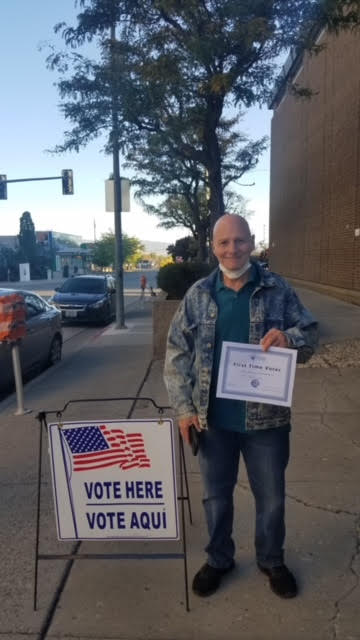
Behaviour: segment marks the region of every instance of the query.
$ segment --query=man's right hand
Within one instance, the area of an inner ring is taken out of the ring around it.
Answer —
[[[198,417],[195,413],[194,415],[184,418],[179,419],[178,422],[179,427],[183,440],[188,444],[190,444],[189,430],[191,425],[194,425],[198,431],[202,431],[199,422]]]

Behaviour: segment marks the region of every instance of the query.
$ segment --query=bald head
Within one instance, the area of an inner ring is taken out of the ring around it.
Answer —
[[[250,255],[254,247],[253,241],[248,223],[243,217],[232,214],[224,214],[216,223],[213,230],[212,250],[221,265],[230,272],[236,272],[242,269],[248,263]]]
[[[219,218],[215,224],[213,230],[213,241],[218,232],[222,233],[225,229],[236,229],[247,234],[251,239],[251,234],[249,226],[247,220],[241,216],[234,214],[225,214]]]

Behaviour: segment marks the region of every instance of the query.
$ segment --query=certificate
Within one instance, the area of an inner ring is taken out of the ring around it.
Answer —
[[[260,345],[255,345],[223,341],[217,385],[217,397],[230,399],[241,400],[284,406],[291,406],[295,374],[297,354],[296,350],[287,348],[271,347],[267,352],[263,351]]]

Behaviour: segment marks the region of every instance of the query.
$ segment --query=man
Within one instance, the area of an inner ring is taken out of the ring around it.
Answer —
[[[182,437],[189,444],[189,427],[194,424],[199,433],[199,461],[204,487],[204,506],[208,530],[207,561],[194,577],[193,592],[204,597],[216,591],[224,575],[234,568],[235,545],[232,538],[233,516],[233,493],[237,478],[240,452],[243,457],[256,507],[255,549],[258,568],[268,576],[271,588],[278,596],[288,598],[297,595],[296,580],[284,563],[283,545],[285,537],[284,507],[285,499],[285,472],[289,455],[290,409],[286,407],[216,398],[216,389],[222,341],[260,344],[265,352],[272,346],[298,349],[298,361],[304,362],[312,355],[317,339],[317,324],[285,279],[249,262],[253,241],[247,221],[240,216],[227,214],[219,219],[214,227],[212,248],[220,266],[209,276],[195,283],[188,291],[178,309],[169,328],[164,376],[171,403],[176,412]]]

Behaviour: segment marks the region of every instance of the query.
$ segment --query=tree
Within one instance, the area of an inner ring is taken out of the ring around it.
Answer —
[[[124,259],[125,263],[130,266],[135,267],[138,262],[144,258],[143,252],[144,246],[138,239],[134,238],[128,238],[126,235],[123,243]]]
[[[290,0],[285,1],[241,0],[204,1],[142,0],[137,20],[141,23],[142,49],[139,56],[140,82],[144,86],[143,99],[149,92],[149,78],[152,83],[167,71],[161,106],[154,102],[158,115],[155,125],[171,135],[175,133],[178,138],[178,153],[203,163],[207,171],[209,184],[209,203],[212,227],[218,217],[224,213],[222,157],[219,130],[224,108],[231,103],[246,108],[257,102],[266,103],[271,95],[276,71],[276,62],[280,54],[292,47],[318,50],[313,37],[313,27],[321,24],[337,29],[359,23],[360,2],[340,1]],[[180,133],[184,117],[198,128],[196,143],[190,146],[184,143]],[[148,115],[144,113],[144,123],[148,125]],[[181,108],[172,108],[174,103]]]
[[[115,257],[114,243],[115,241],[113,232],[109,232],[102,234],[101,239],[94,243],[93,253],[92,258],[93,263],[100,268],[111,267],[113,266]]]
[[[30,265],[34,264],[36,257],[37,253],[36,240],[35,227],[33,222],[31,216],[30,212],[26,211],[20,216],[20,229],[18,237],[19,241],[19,248],[20,258],[25,261],[30,263]]]
[[[115,261],[115,234],[110,230],[106,233],[102,234],[101,239],[94,244],[93,257],[93,263],[101,268],[112,267]],[[128,236],[124,234],[123,237],[123,250],[124,262],[131,262],[132,257],[134,256],[143,249],[143,245],[137,238]]]
[[[119,108],[122,120],[121,130],[126,134],[121,146],[126,150],[127,165],[135,169],[137,176],[132,182],[138,189],[142,203],[148,212],[158,214],[144,198],[153,195],[166,195],[170,204],[173,197],[186,200],[188,211],[192,217],[191,230],[199,244],[199,257],[202,261],[206,257],[207,221],[204,225],[200,190],[209,189],[207,170],[201,158],[201,142],[198,137],[201,126],[201,106],[197,106],[193,114],[185,107],[188,98],[177,86],[175,100],[166,99],[164,83],[148,83],[133,70],[139,66],[139,57],[142,47],[132,41],[123,30],[123,40],[117,43],[116,52],[120,74],[115,80],[115,90],[118,94]],[[71,59],[75,72],[70,80],[63,80],[58,83],[60,94],[63,99],[62,107],[65,117],[74,124],[73,129],[65,133],[65,142],[54,149],[60,152],[71,149],[76,150],[104,131],[108,134],[106,148],[110,149],[113,134],[111,116],[111,96],[114,89],[114,76],[109,72],[107,50],[110,42],[105,37],[101,40],[102,64],[96,64],[78,55],[54,54],[49,58],[50,67],[65,70]],[[219,143],[223,161],[222,174],[224,187],[257,164],[258,158],[266,146],[266,138],[251,143],[245,136],[234,130],[239,118],[223,119],[219,124]],[[78,29],[65,28],[63,34],[67,43],[73,45],[82,43],[86,34],[102,33],[111,23],[102,23],[103,15],[98,14],[96,24],[95,15],[89,11],[79,16]],[[158,106],[165,104],[164,100],[168,102],[167,110]],[[209,197],[205,204],[209,208]],[[57,31],[65,26],[58,25]]]
[[[103,64],[92,63],[74,53],[75,74],[68,80],[59,83],[63,114],[74,126],[66,135],[65,143],[59,149],[78,149],[105,130],[109,132],[109,143],[114,132],[109,118],[111,99],[115,94],[119,109],[122,137],[119,143],[124,152],[146,141],[144,149],[151,149],[145,138],[149,135],[162,146],[165,141],[173,157],[182,162],[191,162],[205,169],[209,190],[209,207],[212,227],[219,216],[224,213],[225,162],[221,139],[223,114],[227,106],[234,105],[242,111],[255,103],[264,104],[269,100],[278,72],[277,63],[280,55],[290,50],[315,52],[319,50],[314,35],[321,25],[333,31],[358,26],[360,18],[360,0],[198,0],[79,0],[84,10],[78,15],[76,28],[57,25],[69,46],[78,47],[98,37],[103,57]],[[120,42],[111,42],[118,73],[110,73],[106,55],[109,29],[115,21],[121,26]],[[69,61],[55,53],[50,59],[51,66],[67,72]],[[304,88],[296,87],[297,92],[306,93]]]
[[[225,211],[228,213],[234,213],[243,217],[247,219],[252,216],[254,212],[248,208],[248,200],[238,193],[231,190],[232,189],[227,189],[224,193],[224,197]]]
[[[0,246],[0,280],[4,281],[7,280],[12,280],[18,278],[18,262],[16,252],[10,247],[4,246]]]
[[[17,262],[28,262],[30,266],[30,274],[32,279],[41,278],[46,277],[46,270],[53,267],[54,257],[53,253],[49,248],[37,243],[34,223],[33,223],[30,212],[25,211],[20,218],[20,230],[18,235],[19,243],[19,248],[17,256]]]
[[[144,245],[142,244],[140,240],[135,237],[130,237],[124,234],[123,239],[123,248],[124,262],[131,262],[133,257],[136,261],[142,253],[144,249]]]
[[[189,195],[171,195],[164,200],[157,206],[143,203],[148,213],[156,215],[160,221],[158,226],[166,229],[170,229],[176,227],[184,227],[189,229],[195,242],[197,256],[200,261],[205,261],[207,257],[207,251],[209,224],[209,213],[206,199],[203,188],[202,192],[198,190]]]
[[[127,165],[136,167],[140,175],[131,181],[137,188],[136,195],[147,212],[156,215],[161,221],[159,225],[168,228],[183,226],[189,229],[198,243],[198,259],[203,262],[208,254],[208,244],[210,232],[209,185],[204,167],[193,159],[179,158],[164,136],[147,132],[143,136],[143,143],[139,142],[127,153]],[[220,139],[223,171],[223,186],[226,191],[228,186],[257,164],[260,155],[268,143],[266,137],[251,143],[244,135],[232,129],[239,119],[222,120],[223,132]],[[156,194],[167,196],[159,205],[150,204],[147,198]],[[186,137],[189,133],[189,127],[185,122],[181,136]]]
[[[183,261],[189,261],[193,260],[196,256],[198,251],[198,247],[195,239],[191,236],[186,236],[176,241],[175,244],[169,245],[167,248],[167,253],[173,257],[174,263],[179,258]]]
[[[166,229],[170,229],[176,227],[185,227],[190,231],[195,241],[196,252],[195,253],[197,260],[204,262],[208,256],[208,250],[210,243],[210,215],[207,198],[206,190],[204,187],[193,195],[193,201],[189,203],[189,198],[174,195],[167,198],[157,206],[151,205],[147,205],[147,211],[156,215],[160,220],[158,226]],[[242,216],[246,218],[250,217],[253,212],[248,209],[246,200],[242,195],[227,189],[224,193],[225,210]]]

